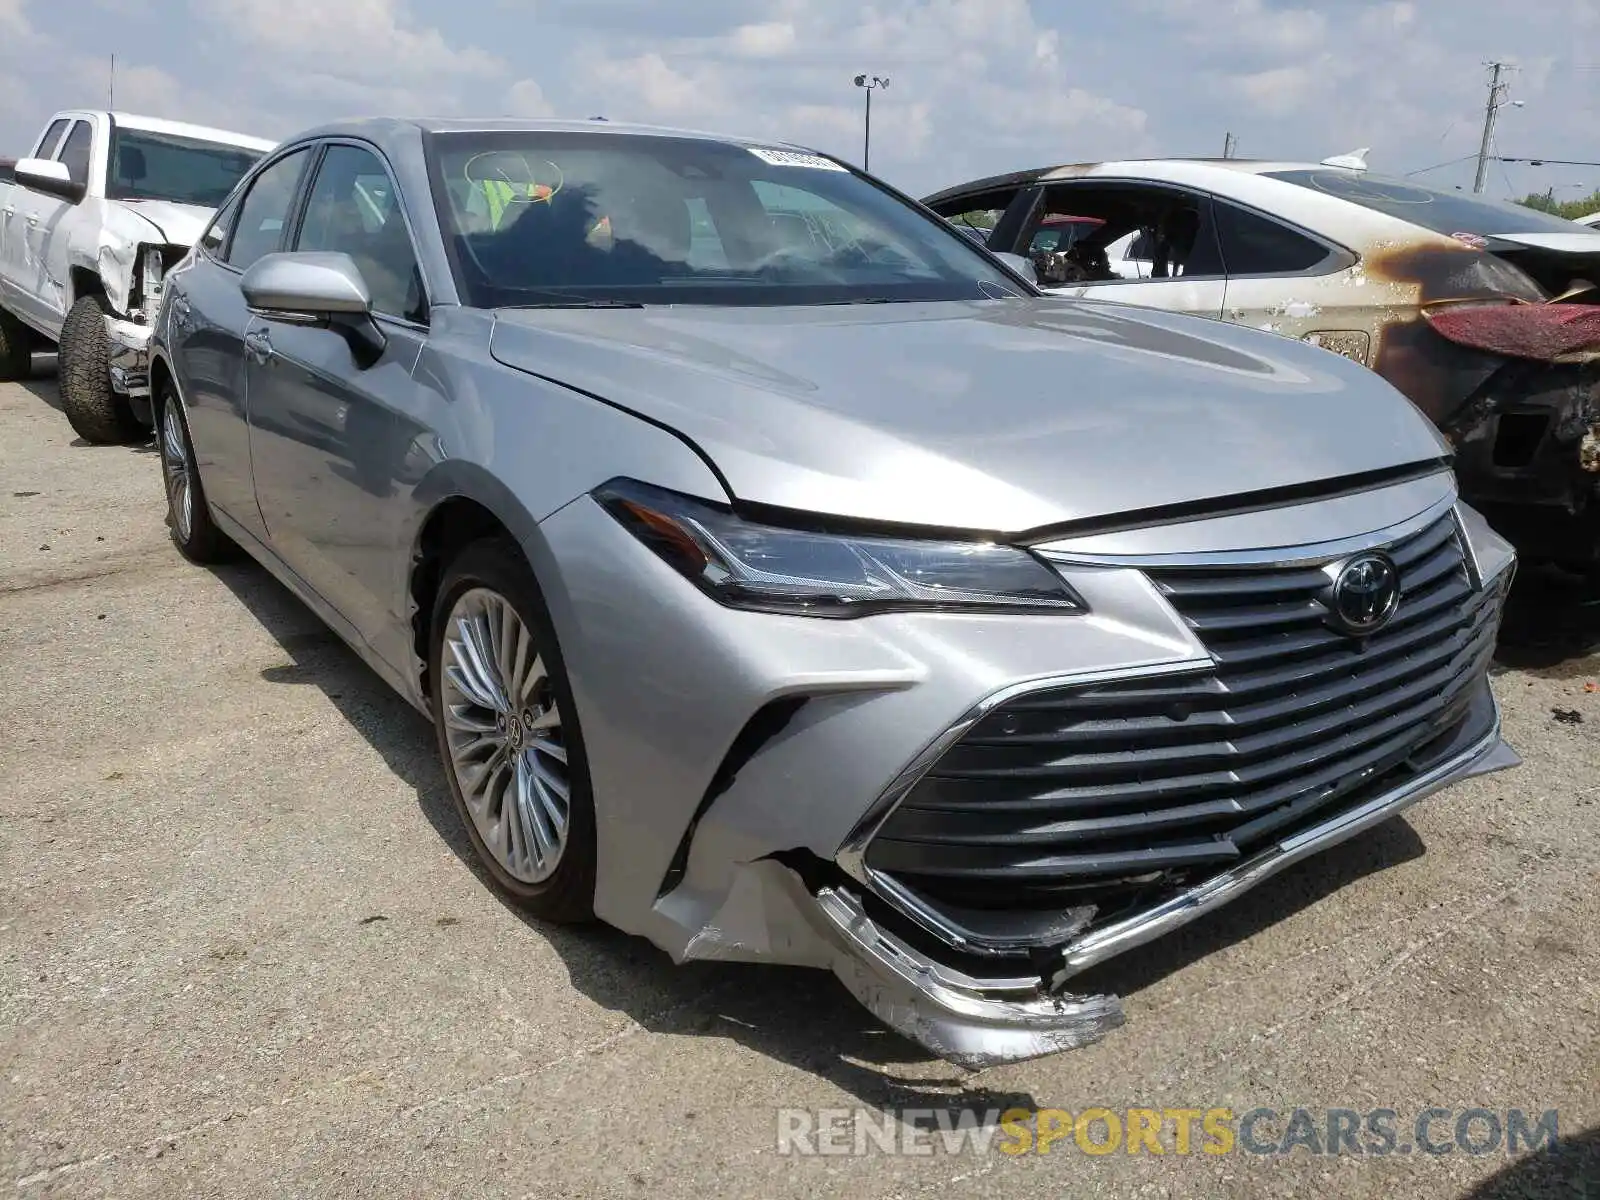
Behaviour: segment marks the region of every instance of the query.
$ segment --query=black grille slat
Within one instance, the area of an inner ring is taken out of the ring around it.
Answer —
[[[922,893],[992,907],[1040,904],[1099,885],[1109,895],[1164,879],[1173,887],[1339,809],[1460,724],[1472,706],[1493,651],[1504,587],[1474,592],[1452,515],[1384,549],[1400,568],[1401,602],[1389,625],[1362,643],[1333,628],[1321,600],[1331,577],[1321,563],[1286,567],[1243,565],[1148,570],[1149,578],[1206,647],[1214,663],[1209,670],[1024,694],[986,715],[914,786],[867,847],[868,864],[908,880]]]

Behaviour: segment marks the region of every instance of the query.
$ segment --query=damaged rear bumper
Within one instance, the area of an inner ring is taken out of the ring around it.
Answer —
[[[152,331],[150,326],[108,315],[106,322],[109,345],[109,364],[112,387],[117,393],[136,398],[149,397],[149,347]]]

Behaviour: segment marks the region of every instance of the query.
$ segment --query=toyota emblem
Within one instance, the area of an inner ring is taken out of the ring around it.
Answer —
[[[1333,581],[1324,598],[1333,626],[1348,635],[1363,637],[1372,634],[1388,623],[1398,607],[1401,591],[1398,567],[1388,555],[1380,552],[1367,552],[1333,565],[1327,571]]]

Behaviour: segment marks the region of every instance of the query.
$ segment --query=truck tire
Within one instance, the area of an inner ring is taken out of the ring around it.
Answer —
[[[118,444],[144,439],[150,433],[136,418],[127,397],[113,391],[109,371],[109,339],[104,320],[110,309],[104,296],[87,295],[79,299],[68,312],[62,328],[58,360],[62,407],[70,425],[86,441],[96,444]]]
[[[31,356],[34,343],[33,332],[8,312],[0,308],[0,382],[27,380],[31,372]]]

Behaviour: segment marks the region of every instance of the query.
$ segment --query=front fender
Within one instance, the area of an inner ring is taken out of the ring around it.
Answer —
[[[98,275],[112,309],[120,316],[130,316],[134,300],[139,258],[143,245],[165,243],[165,236],[159,227],[126,207],[107,203],[97,237],[92,262],[74,264],[90,268]]]

